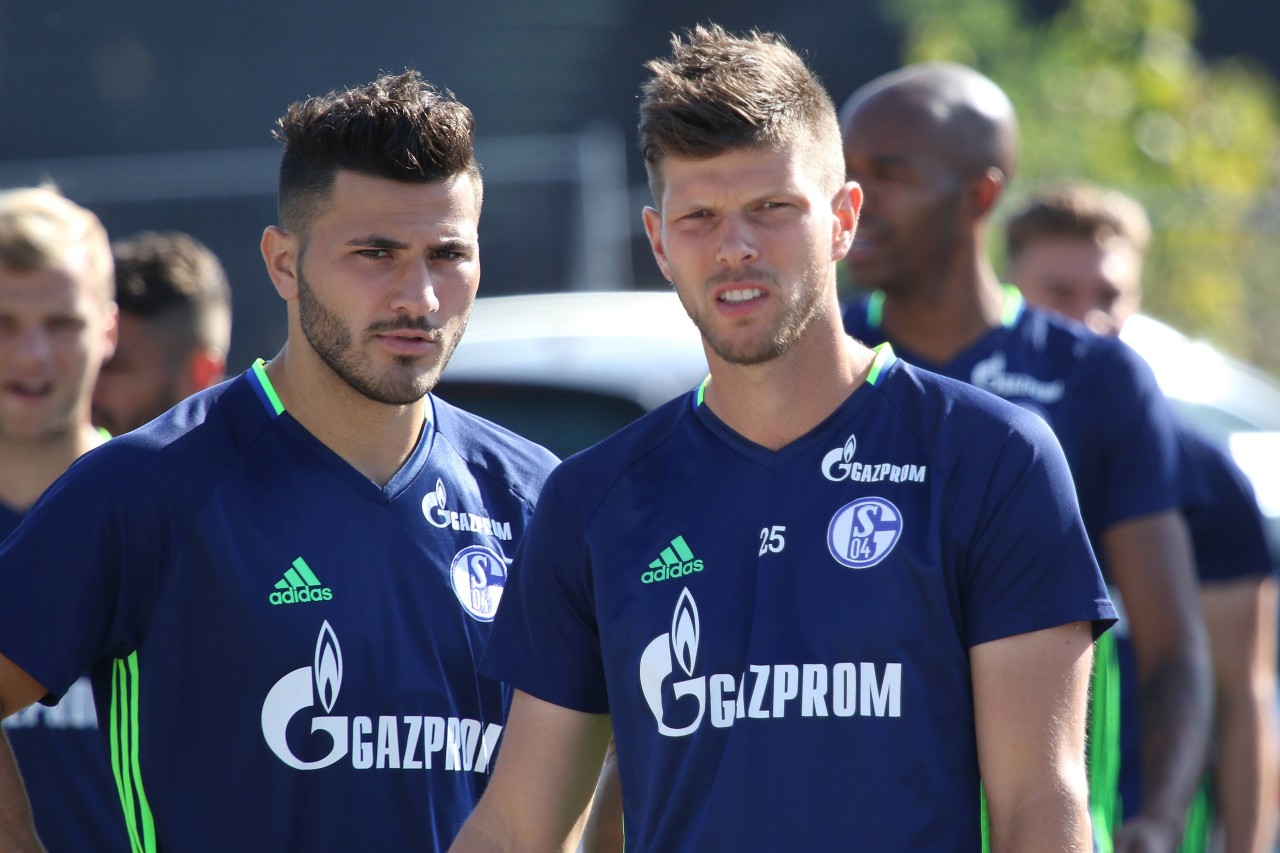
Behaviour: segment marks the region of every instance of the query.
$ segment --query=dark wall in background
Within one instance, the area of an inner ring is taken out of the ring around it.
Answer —
[[[169,0],[0,0],[0,185],[56,176],[68,195],[98,211],[115,237],[145,228],[187,230],[211,246],[224,261],[233,283],[236,314],[231,366],[239,371],[257,356],[272,356],[283,339],[283,310],[262,270],[257,247],[262,228],[274,221],[273,121],[292,99],[370,81],[378,71],[417,67],[432,81],[451,88],[476,114],[484,161],[486,140],[517,139],[485,164],[489,178],[482,226],[483,294],[563,290],[575,272],[585,223],[573,183],[561,171],[531,157],[520,172],[522,139],[531,146],[604,122],[625,145],[625,182],[635,190],[624,216],[637,227],[645,174],[634,146],[636,92],[646,59],[665,52],[669,31],[710,19],[736,31],[753,27],[780,32],[807,54],[838,102],[861,82],[898,64],[898,34],[879,20],[874,2],[823,3],[750,0],[544,0],[477,0],[463,5],[422,0],[380,0],[376,2],[223,0],[206,4]],[[1270,0],[1214,0],[1214,13],[1203,12],[1204,45],[1211,53],[1226,45],[1252,46],[1274,64],[1280,5]],[[661,286],[638,229],[631,240],[630,281],[636,286]],[[220,152],[246,151],[252,163],[230,179]],[[158,155],[173,156],[171,177],[152,162]],[[1053,0],[1036,0],[1041,12],[1053,8]],[[166,180],[182,190],[166,197]]]

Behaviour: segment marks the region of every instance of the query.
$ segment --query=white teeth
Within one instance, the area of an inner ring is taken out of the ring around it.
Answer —
[[[719,298],[724,301],[734,303],[738,303],[763,296],[763,290],[756,288],[749,289],[734,290],[723,293]]]

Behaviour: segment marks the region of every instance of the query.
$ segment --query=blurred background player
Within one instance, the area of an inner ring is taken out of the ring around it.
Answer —
[[[1201,603],[1212,652],[1215,710],[1210,789],[1214,823],[1228,852],[1271,850],[1276,824],[1277,787],[1276,628],[1277,584],[1267,550],[1263,523],[1250,483],[1225,450],[1180,419],[1179,431],[1187,456],[1186,475],[1197,481],[1184,508],[1195,550]],[[1077,182],[1034,192],[1005,224],[1010,278],[1031,304],[1049,308],[1107,334],[1119,334],[1127,319],[1141,309],[1143,261],[1151,231],[1146,213],[1135,200],[1117,191]],[[1141,801],[1141,775],[1134,759],[1133,714],[1122,721],[1125,760],[1122,765],[1122,793],[1126,809]]]
[[[116,301],[119,312],[119,336],[114,356],[104,366],[92,396],[92,421],[113,435],[121,435],[157,417],[179,401],[220,381],[224,377],[231,330],[231,297],[226,275],[215,254],[192,236],[179,232],[144,232],[113,244],[116,274]]]
[[[90,394],[103,362],[111,357],[116,333],[111,258],[106,232],[95,216],[47,187],[0,192],[0,539],[10,534],[42,492],[81,455],[105,439],[90,423]],[[40,837],[49,851],[128,850],[117,797],[97,722],[90,683],[84,676],[74,682],[56,706],[35,705],[3,722],[25,782]]]
[[[846,261],[856,283],[870,293],[845,308],[845,329],[869,346],[890,341],[901,359],[981,387],[1040,414],[1053,428],[1071,465],[1082,515],[1106,577],[1125,603],[1138,663],[1138,690],[1143,699],[1142,756],[1147,781],[1140,806],[1118,830],[1116,763],[1119,745],[1112,707],[1114,649],[1105,635],[1098,651],[1090,739],[1090,784],[1096,845],[1103,851],[1170,851],[1177,846],[1187,809],[1203,770],[1211,710],[1209,656],[1197,600],[1192,552],[1179,501],[1179,449],[1171,413],[1148,366],[1120,342],[1095,336],[1049,312],[1027,307],[1015,287],[1002,287],[987,256],[987,235],[991,214],[1012,177],[1017,157],[1017,127],[1012,104],[996,83],[964,65],[938,63],[909,66],[871,81],[852,94],[841,113],[847,174],[866,195],[857,234]]]

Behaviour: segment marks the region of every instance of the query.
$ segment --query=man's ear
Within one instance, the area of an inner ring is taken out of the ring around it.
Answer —
[[[653,253],[662,273],[668,282],[674,284],[665,250],[662,233],[662,215],[656,208],[646,206],[643,210],[642,215],[645,228]]]
[[[105,365],[113,356],[118,345],[119,337],[119,310],[117,305],[113,300],[105,308],[103,333],[105,337],[102,364]]]
[[[982,219],[989,215],[1001,198],[1007,183],[1007,178],[1001,169],[994,167],[989,167],[983,173],[969,181],[966,194],[975,219]]]
[[[841,260],[847,255],[855,235],[858,218],[863,202],[862,188],[855,182],[847,182],[841,188],[834,199],[833,206],[832,260]]]
[[[186,379],[187,383],[186,396],[207,389],[223,379],[225,375],[226,363],[226,358],[218,349],[210,347],[198,347],[192,352],[188,366]]]
[[[267,271],[278,294],[285,300],[291,300],[297,297],[298,290],[297,273],[297,265],[299,249],[299,240],[275,225],[264,229],[260,247]]]

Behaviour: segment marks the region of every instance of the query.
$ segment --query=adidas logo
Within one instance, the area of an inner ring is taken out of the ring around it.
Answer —
[[[270,593],[269,600],[272,605],[327,601],[333,598],[331,588],[323,586],[301,556],[293,561],[292,565],[275,585],[275,591]]]
[[[641,577],[642,583],[648,584],[679,577],[702,571],[704,567],[703,561],[696,559],[682,536],[678,536],[671,541],[670,547],[663,549],[658,558],[649,564],[649,570],[643,573]]]

